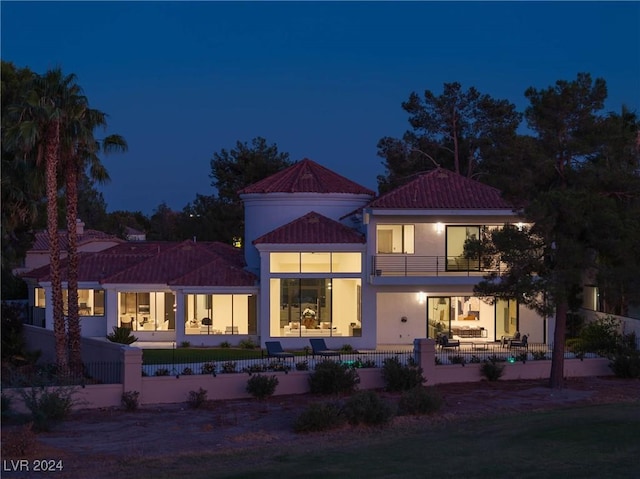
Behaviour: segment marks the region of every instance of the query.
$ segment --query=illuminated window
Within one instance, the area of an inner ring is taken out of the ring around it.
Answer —
[[[414,249],[415,229],[414,225],[409,224],[405,225],[385,225],[377,225],[377,253],[382,254],[394,253],[401,254],[414,254]]]

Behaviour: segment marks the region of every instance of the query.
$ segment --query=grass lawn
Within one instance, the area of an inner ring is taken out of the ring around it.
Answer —
[[[143,364],[190,363],[196,363],[210,361],[221,361],[251,359],[261,359],[263,353],[261,349],[223,348],[193,348],[162,349],[143,349]],[[305,351],[298,351],[293,353],[304,357]],[[263,356],[266,358],[266,349]]]
[[[136,479],[188,477],[192,479],[219,478],[364,478],[371,479],[443,477],[540,479],[547,478],[639,478],[640,434],[640,403],[629,404],[602,405],[451,421],[444,420],[425,427],[418,424],[367,431],[347,431],[344,436],[326,445],[320,433],[318,442],[309,441],[313,436],[304,436],[299,448],[288,446],[285,450],[274,442],[258,450],[254,449],[228,454],[216,454],[214,444],[210,454],[171,457],[170,449],[164,458],[146,460],[142,457],[122,466],[124,471],[135,473]]]

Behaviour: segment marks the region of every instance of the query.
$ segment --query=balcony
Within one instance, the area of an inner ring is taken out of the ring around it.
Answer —
[[[469,259],[457,256],[426,256],[404,255],[376,255],[372,257],[372,271],[374,276],[379,277],[399,277],[468,276],[478,277],[486,274],[492,271],[481,267],[480,261],[476,259]]]

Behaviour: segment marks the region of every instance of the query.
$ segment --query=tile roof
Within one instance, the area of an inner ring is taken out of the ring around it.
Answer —
[[[194,242],[188,240],[179,243],[171,242],[138,242],[121,244],[100,252],[79,254],[78,281],[96,281],[101,283],[124,284],[163,284],[189,286],[254,286],[258,278],[243,269],[242,253],[236,249],[220,243]],[[34,278],[40,281],[49,281],[49,264],[25,274],[25,277]],[[61,262],[62,279],[66,281],[67,267],[68,263],[66,259]]]
[[[306,158],[283,170],[240,190],[238,194],[263,193],[326,193],[361,194],[375,196],[374,192],[328,169],[309,159]]]
[[[445,169],[437,168],[416,178],[408,183],[389,192],[370,202],[366,207],[375,208],[414,209],[510,209],[514,207],[503,199],[499,190],[492,187]]]
[[[326,244],[365,243],[365,236],[336,221],[315,212],[311,212],[262,236],[253,241],[253,244]]]
[[[125,241],[114,235],[108,234],[101,231],[89,229],[85,229],[83,233],[78,236],[78,246],[93,242],[104,241],[116,242],[121,243]],[[36,252],[49,252],[49,238],[46,231],[37,231],[35,235],[34,243],[30,250]],[[59,230],[58,232],[60,248],[62,252],[68,249],[67,234],[67,230]]]

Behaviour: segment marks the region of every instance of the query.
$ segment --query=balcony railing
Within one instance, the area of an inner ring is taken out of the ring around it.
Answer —
[[[480,276],[492,271],[483,268],[478,259],[469,259],[456,256],[427,256],[405,255],[376,255],[372,257],[372,271],[375,276],[389,277],[450,276]]]

